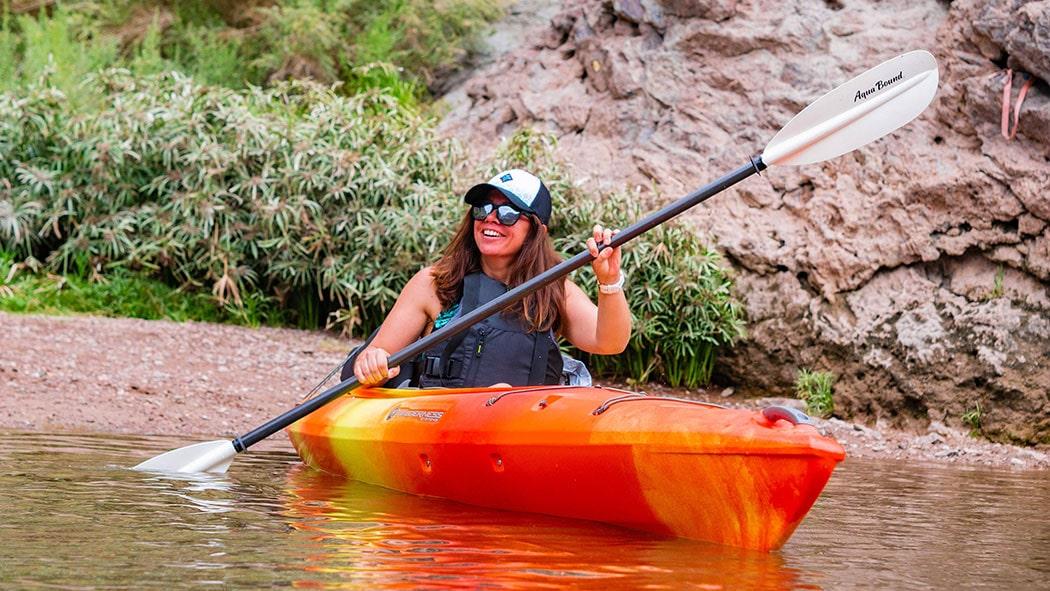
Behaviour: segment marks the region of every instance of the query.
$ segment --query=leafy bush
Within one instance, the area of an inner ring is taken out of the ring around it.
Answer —
[[[453,143],[435,138],[432,122],[378,91],[348,98],[312,84],[294,83],[242,92],[202,87],[175,73],[137,79],[117,69],[91,79],[87,86],[104,97],[111,108],[73,116],[65,108],[63,95],[45,83],[24,96],[0,95],[0,247],[20,257],[44,259],[51,271],[83,275],[91,269],[106,273],[118,268],[149,273],[178,285],[208,286],[221,304],[244,302],[245,294],[257,290],[298,311],[299,324],[314,327],[333,309],[347,309],[342,318],[367,329],[378,323],[418,264],[447,240],[450,223],[460,210],[452,195],[450,162],[456,160]]]
[[[224,309],[265,306],[291,311],[281,317],[312,328],[332,317],[360,336],[379,324],[409,278],[445,245],[464,209],[451,174],[462,161],[455,143],[437,138],[432,121],[380,89],[348,98],[310,83],[286,83],[269,90],[234,91],[200,86],[176,73],[137,78],[120,69],[89,78],[86,88],[103,96],[108,108],[71,115],[62,93],[45,81],[22,95],[0,95],[0,249],[18,260],[43,260],[47,270],[80,278],[147,275],[193,293],[208,290]],[[717,256],[683,228],[671,222],[635,240],[625,253],[628,295],[637,321],[634,337],[626,354],[592,359],[596,369],[640,380],[659,376],[673,385],[695,386],[708,380],[718,347],[730,343],[742,332],[741,309],[730,296],[730,281]],[[596,199],[583,193],[551,156],[551,139],[525,130],[512,138],[493,168],[521,166],[536,170],[548,182],[557,203],[552,229],[558,249],[571,255],[580,251],[593,223],[624,227],[644,216],[644,205],[634,193],[618,193]],[[578,273],[577,281],[593,295],[596,289],[592,272]]]
[[[37,17],[9,15],[5,1],[0,26],[0,91],[11,91],[25,87],[45,75],[49,78],[51,86],[61,91],[73,107],[95,98],[81,89],[80,84],[86,75],[115,64],[118,57],[116,41],[97,34],[97,30],[83,23],[77,16],[57,6],[51,15],[42,9]]]
[[[359,65],[380,62],[395,64],[405,68],[411,80],[430,86],[441,76],[461,63],[474,48],[478,34],[488,23],[502,17],[506,0],[466,0],[435,2],[431,0],[393,0],[382,2],[371,0],[345,0],[338,5],[347,16],[347,35],[356,40],[350,49],[353,63]]]
[[[342,80],[349,94],[368,88],[383,88],[404,101],[414,101],[422,97],[426,89],[463,62],[476,43],[477,35],[487,23],[503,15],[503,3],[489,0],[461,0],[438,2],[427,0],[341,0],[333,2],[310,0],[295,0],[261,10],[265,18],[259,31],[251,40],[254,56],[252,65],[272,75],[303,69],[310,71],[316,80]]]
[[[256,38],[258,52],[252,64],[268,72],[275,72],[288,67],[291,60],[307,61],[315,72],[315,78],[328,81],[336,79],[339,51],[341,46],[345,17],[339,13],[331,14],[317,3],[308,0],[287,2],[263,10],[266,17]]]
[[[36,80],[47,69],[52,70],[52,83],[69,96],[79,95],[79,84],[85,75],[113,66],[126,67],[140,75],[175,69],[202,82],[240,89],[250,85],[264,85],[277,80],[310,78],[323,83],[339,82],[345,95],[382,86],[403,101],[417,102],[436,81],[464,63],[484,26],[503,15],[504,1],[476,0],[288,0],[280,2],[259,2],[255,0],[174,0],[143,3],[136,0],[59,0],[51,11],[40,10],[37,17],[9,15],[5,8],[0,26],[0,89],[13,89]]]
[[[730,344],[744,333],[741,305],[731,295],[731,280],[718,254],[704,246],[698,237],[674,220],[653,229],[629,243],[624,250],[622,265],[628,278],[625,288],[634,318],[634,331],[628,348],[623,354],[614,356],[591,356],[589,364],[601,373],[617,375],[641,381],[659,377],[672,386],[696,387],[710,380],[718,348]],[[588,195],[572,181],[566,169],[552,158],[553,137],[524,130],[510,139],[490,171],[514,167],[528,168],[537,173],[552,192],[555,208],[550,229],[558,249],[569,257],[581,252],[595,222],[610,227],[624,228],[642,219],[653,207],[631,191],[598,196]],[[573,278],[594,298],[598,292],[595,277],[588,267]]]
[[[798,374],[796,381],[796,394],[798,398],[806,402],[808,414],[824,418],[830,417],[834,412],[833,393],[833,385],[836,378],[834,374],[829,372],[812,372],[803,368]]]

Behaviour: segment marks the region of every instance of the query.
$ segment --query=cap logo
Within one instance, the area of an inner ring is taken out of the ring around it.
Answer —
[[[501,176],[500,179],[501,182],[509,182],[513,179],[512,178],[511,174],[508,173]]]

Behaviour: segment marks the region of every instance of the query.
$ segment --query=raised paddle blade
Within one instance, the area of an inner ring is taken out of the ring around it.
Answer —
[[[134,470],[147,471],[192,473],[197,472],[225,473],[237,453],[231,441],[225,440],[217,440],[190,445],[169,451],[145,461],[135,466]]]
[[[856,149],[897,129],[917,117],[929,104],[936,93],[939,78],[936,60],[928,51],[916,50],[886,61],[841,85],[823,96],[799,113],[770,141],[762,155],[762,161],[767,165],[800,165],[823,161]]]

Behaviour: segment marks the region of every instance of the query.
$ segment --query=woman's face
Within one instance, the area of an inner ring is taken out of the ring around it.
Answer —
[[[511,257],[517,255],[520,251],[531,230],[531,222],[528,216],[523,214],[512,227],[503,225],[496,219],[495,207],[485,220],[474,220],[474,239],[480,252],[483,256],[496,257]],[[486,199],[497,207],[511,202],[498,191],[492,191]]]

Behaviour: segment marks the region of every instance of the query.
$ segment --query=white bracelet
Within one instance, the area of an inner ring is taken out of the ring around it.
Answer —
[[[609,294],[617,293],[622,291],[625,281],[625,276],[621,270],[617,282],[610,284],[598,284],[599,290],[600,293]]]

